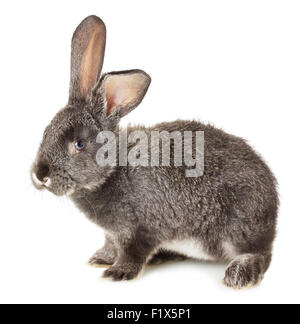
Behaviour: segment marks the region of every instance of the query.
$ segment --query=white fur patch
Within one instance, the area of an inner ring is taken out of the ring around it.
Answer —
[[[88,190],[92,191],[96,190],[99,186],[99,183],[91,183],[84,186],[84,188]]]
[[[187,257],[195,259],[209,261],[213,261],[214,257],[209,255],[206,251],[205,252],[201,243],[195,240],[191,239],[187,239],[185,240],[176,240],[168,242],[163,243],[160,247],[161,249],[169,251],[176,252]]]
[[[42,186],[49,187],[50,187],[51,183],[51,179],[47,177],[45,182],[40,181],[37,177],[35,173],[32,173],[32,179],[37,186],[40,187],[44,187]]]
[[[51,179],[49,178],[48,177],[44,184],[47,188],[48,187],[51,185]]]
[[[75,189],[73,188],[71,189],[69,189],[66,193],[67,196],[72,196],[75,191]]]
[[[235,248],[230,242],[226,241],[224,241],[222,245],[223,249],[223,255],[224,259],[228,260],[232,261],[231,260],[235,259],[238,255],[238,254]]]
[[[37,177],[35,173],[32,173],[32,179],[36,185],[40,187],[40,186],[44,185],[42,183]]]

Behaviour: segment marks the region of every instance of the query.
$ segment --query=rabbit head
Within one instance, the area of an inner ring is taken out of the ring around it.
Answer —
[[[46,127],[39,150],[31,171],[31,177],[36,188],[41,189],[45,188],[57,195],[71,194],[84,188],[91,188],[104,182],[110,174],[113,166],[99,167],[96,161],[96,155],[99,145],[96,141],[97,134],[103,130],[113,131],[117,130],[120,118],[127,114],[141,102],[150,84],[151,80],[147,74],[140,70],[134,70],[108,73],[101,76],[105,48],[106,34],[106,28],[101,19],[95,16],[91,16],[82,21],[75,31],[72,39],[71,70],[69,97],[68,105],[56,114],[50,125]]]

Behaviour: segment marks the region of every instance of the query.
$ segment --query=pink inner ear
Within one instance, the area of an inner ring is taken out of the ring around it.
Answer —
[[[91,34],[86,50],[84,51],[81,63],[80,76],[80,91],[85,98],[95,83],[98,75],[101,70],[103,62],[103,54],[101,55],[103,51],[103,45],[105,42],[105,36],[96,28]]]
[[[113,95],[111,97],[107,97],[107,115],[111,114],[111,112],[115,109],[116,105],[115,102],[116,102]]]
[[[141,93],[145,85],[145,75],[137,73],[132,74],[119,74],[109,76],[105,83],[105,90],[107,105],[107,114],[112,113],[115,109],[119,107],[123,110],[129,109],[133,105],[140,100]]]

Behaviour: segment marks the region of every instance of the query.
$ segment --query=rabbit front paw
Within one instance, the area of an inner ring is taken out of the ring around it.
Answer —
[[[112,266],[104,272],[103,277],[111,279],[115,281],[130,280],[131,280],[137,277],[140,271],[141,266],[134,264],[125,264],[123,265],[116,265]]]
[[[115,260],[115,259],[114,255],[107,252],[108,251],[99,250],[89,259],[88,264],[92,266],[99,267],[104,266],[108,266],[114,264]]]

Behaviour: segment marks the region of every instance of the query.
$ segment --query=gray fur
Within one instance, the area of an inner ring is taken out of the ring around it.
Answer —
[[[185,178],[185,167],[110,167],[100,168],[96,162],[95,155],[100,146],[96,142],[96,135],[103,130],[110,130],[117,134],[120,130],[118,124],[123,113],[120,109],[107,116],[105,98],[101,89],[108,75],[101,77],[90,92],[89,96],[83,100],[70,99],[68,106],[61,110],[46,129],[32,172],[42,181],[44,177],[51,177],[51,186],[46,189],[57,195],[69,194],[72,201],[89,219],[99,225],[107,233],[105,246],[90,259],[91,264],[106,264],[111,266],[104,272],[104,276],[115,280],[132,279],[136,277],[147,262],[154,263],[165,257],[166,260],[186,257],[159,249],[163,243],[176,240],[192,239],[202,244],[204,251],[218,261],[223,260],[231,262],[226,272],[224,283],[230,287],[239,288],[258,283],[269,266],[271,259],[272,244],[275,236],[277,214],[279,201],[276,189],[276,180],[262,158],[242,139],[228,134],[212,126],[195,121],[185,121],[179,120],[169,123],[162,123],[149,128],[141,126],[127,128],[129,132],[135,129],[141,129],[148,133],[152,130],[167,131],[205,131],[205,165],[204,176],[197,178]],[[79,139],[85,139],[86,145],[84,151],[72,157],[68,151],[68,145]],[[145,85],[131,110],[142,100],[150,83],[150,77],[142,71],[134,70],[117,73],[144,73]],[[224,247],[225,242],[235,251],[235,256],[229,254]],[[70,88],[70,94],[75,93]]]

